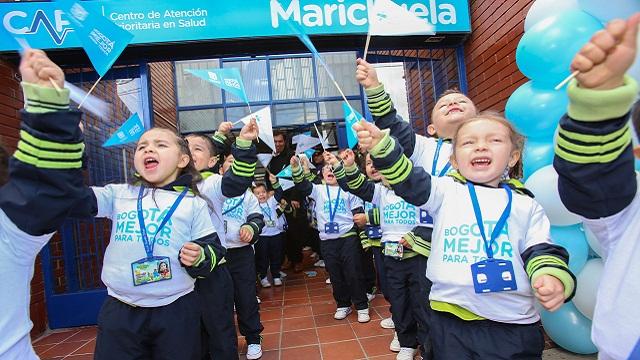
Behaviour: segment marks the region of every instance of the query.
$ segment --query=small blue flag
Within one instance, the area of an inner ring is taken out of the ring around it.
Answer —
[[[343,101],[343,108],[345,115],[345,126],[348,144],[348,148],[352,148],[358,143],[357,134],[353,128],[354,123],[355,124],[364,117],[360,114],[347,103]]]
[[[87,11],[79,2],[73,2],[65,1],[69,6],[67,13],[74,27],[74,33],[79,39],[83,47],[96,71],[100,76],[104,76],[127,46],[133,38],[133,35],[120,27],[99,13]]]
[[[248,99],[245,90],[240,72],[237,68],[214,68],[216,69],[199,70],[189,69],[185,70],[193,75],[210,82],[224,90],[233,94],[248,104]]]
[[[126,144],[137,141],[140,138],[144,131],[144,126],[140,118],[137,113],[135,113],[121,125],[121,127],[101,146],[104,147],[117,146]]]
[[[313,154],[317,151],[313,148],[312,148],[305,151],[304,152],[304,153],[311,162],[312,158]]]
[[[279,172],[276,176],[277,177],[292,178],[292,172],[291,165],[288,165]]]

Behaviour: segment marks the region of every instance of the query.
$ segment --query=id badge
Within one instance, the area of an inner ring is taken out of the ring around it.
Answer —
[[[133,282],[134,286],[138,286],[171,279],[172,277],[170,261],[169,257],[161,257],[156,256],[149,258],[144,258],[134,262],[131,265]]]
[[[403,245],[398,242],[390,241],[388,241],[384,243],[384,255],[392,257],[398,259],[402,259],[403,255]]]
[[[421,224],[433,224],[433,219],[426,210],[420,209],[420,219],[419,219]]]
[[[380,239],[382,236],[382,234],[380,226],[366,226],[366,234],[369,239]]]
[[[507,260],[497,259],[487,259],[471,265],[471,269],[475,292],[479,294],[486,293],[508,291],[512,291],[517,290],[517,286],[512,262]]]
[[[335,222],[329,222],[325,224],[325,233],[330,234],[335,234],[339,233],[339,224]]]
[[[266,226],[271,227],[275,227],[275,221],[271,220],[266,220]]]

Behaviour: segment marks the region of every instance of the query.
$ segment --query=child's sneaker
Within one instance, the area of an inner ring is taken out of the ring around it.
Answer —
[[[334,319],[338,320],[342,320],[346,318],[352,311],[350,307],[338,307],[334,315]]]
[[[257,296],[256,297],[257,303],[260,304],[261,303],[261,299]]]
[[[358,315],[358,319],[357,317],[358,322],[363,323],[369,322],[370,320],[369,310],[368,308],[366,309],[359,310],[357,311]]]
[[[271,287],[271,283],[269,281],[267,277],[264,278],[260,280],[261,284],[261,285],[263,288],[267,288]]]
[[[280,272],[280,278],[284,278],[288,276],[287,275],[285,272],[281,271]]]
[[[322,267],[324,268],[326,266],[324,260],[319,260],[313,264],[315,265],[313,266],[318,267]]]
[[[368,302],[370,302],[374,300],[376,296],[377,295],[370,293],[366,293]]]
[[[417,349],[413,348],[403,347],[401,347],[396,357],[396,360],[413,360],[417,352]]]
[[[401,348],[398,337],[397,336],[397,332],[394,332],[394,337],[389,346],[390,351],[394,352],[398,352],[402,349]]]
[[[282,286],[283,283],[281,279],[279,278],[274,278],[273,281],[274,285],[277,286]]]
[[[263,354],[261,346],[261,344],[248,344],[247,350],[246,357],[249,360],[253,360],[261,358]]]
[[[395,329],[395,325],[393,321],[392,317],[390,317],[382,320],[381,319],[380,325],[382,328],[389,329]]]
[[[331,284],[331,282],[330,278],[327,278],[325,282],[327,284]]]

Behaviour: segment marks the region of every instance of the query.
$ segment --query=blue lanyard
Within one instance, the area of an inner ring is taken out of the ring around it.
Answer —
[[[150,242],[148,237],[143,214],[142,207],[142,199],[144,192],[144,187],[140,185],[140,189],[137,201],[137,214],[139,222],[140,227],[140,231],[147,258],[153,257],[153,251],[156,240],[157,235],[161,232],[161,230],[169,220],[188,191],[188,187],[185,187],[173,204],[163,219],[153,237],[153,240]]]
[[[431,175],[441,177],[446,174],[449,169],[451,165],[447,160],[447,162],[443,169],[442,169],[438,175],[436,175],[436,169],[438,161],[441,148],[443,143],[443,139],[438,139],[437,145],[434,157],[433,159]]]
[[[338,189],[338,192],[334,207],[333,208],[333,212],[332,210],[330,193],[328,184],[327,186],[326,184],[327,197],[329,202],[329,222],[334,222],[334,219],[337,212],[338,203],[340,198],[341,188]]]
[[[246,193],[245,193],[240,201],[241,202],[236,203],[234,206],[227,210],[222,213],[223,216],[230,212],[234,210],[243,204],[244,198],[245,200]]]
[[[512,191],[507,185],[503,184],[502,185],[508,196],[508,202],[497,223],[494,228],[489,243],[487,241],[484,229],[484,225],[480,208],[474,186],[471,182],[466,182],[471,199],[477,223],[478,226],[485,245],[485,249],[487,256],[489,259],[493,258],[493,254],[492,245],[497,239],[505,225],[511,211],[512,195]]]
[[[265,207],[264,207],[261,205],[259,205],[262,211],[263,215],[268,217],[269,219],[269,221],[273,221],[272,217],[271,216],[271,208],[270,208],[267,203],[266,212],[265,211]]]

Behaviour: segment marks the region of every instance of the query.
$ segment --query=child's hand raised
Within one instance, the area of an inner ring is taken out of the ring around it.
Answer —
[[[326,152],[323,152],[323,156],[325,164],[335,165],[340,162],[339,161],[335,155],[328,151],[324,151]]]
[[[292,156],[290,160],[290,164],[292,168],[292,170],[298,169],[300,165],[299,160],[299,158],[295,155],[293,156]]]
[[[19,67],[21,75],[23,81],[45,87],[54,87],[52,82],[56,84],[59,88],[64,88],[64,74],[60,68],[53,62],[52,62],[42,50],[32,49],[27,49],[22,56],[21,62]]]
[[[183,265],[188,267],[193,265],[198,259],[200,255],[203,250],[201,246],[192,242],[188,242],[183,245],[180,251],[179,257],[180,261]]]
[[[228,135],[231,131],[233,127],[233,124],[234,123],[226,121],[228,122],[221,122],[218,128],[218,132],[225,135]]]
[[[640,19],[640,13],[636,13],[627,20],[616,19],[608,23],[606,29],[598,31],[574,58],[571,64],[571,71],[580,71],[576,77],[581,87],[604,90],[618,87],[623,85],[623,78],[625,73],[635,61],[637,46],[636,41]]]
[[[277,177],[273,174],[269,172],[268,175],[269,173],[269,180],[271,184],[274,184],[278,182]]]
[[[356,80],[366,89],[372,88],[376,87],[380,85],[375,68],[369,63],[365,59],[358,58],[356,62],[357,63],[356,74]]]
[[[554,276],[548,275],[543,275],[537,278],[533,286],[536,297],[544,308],[549,311],[554,311],[560,308],[564,302],[565,298],[564,293],[564,286],[562,282]]]
[[[252,118],[249,123],[244,125],[241,130],[239,137],[244,140],[252,141],[258,138],[258,126],[256,121],[255,118]]]
[[[359,146],[367,151],[369,151],[377,145],[384,136],[384,134],[378,127],[371,123],[364,121],[360,121],[352,126],[357,133],[358,138],[358,142]]]
[[[346,167],[349,167],[354,165],[356,159],[355,154],[352,149],[347,149],[342,152],[342,156],[341,157],[343,162]]]

